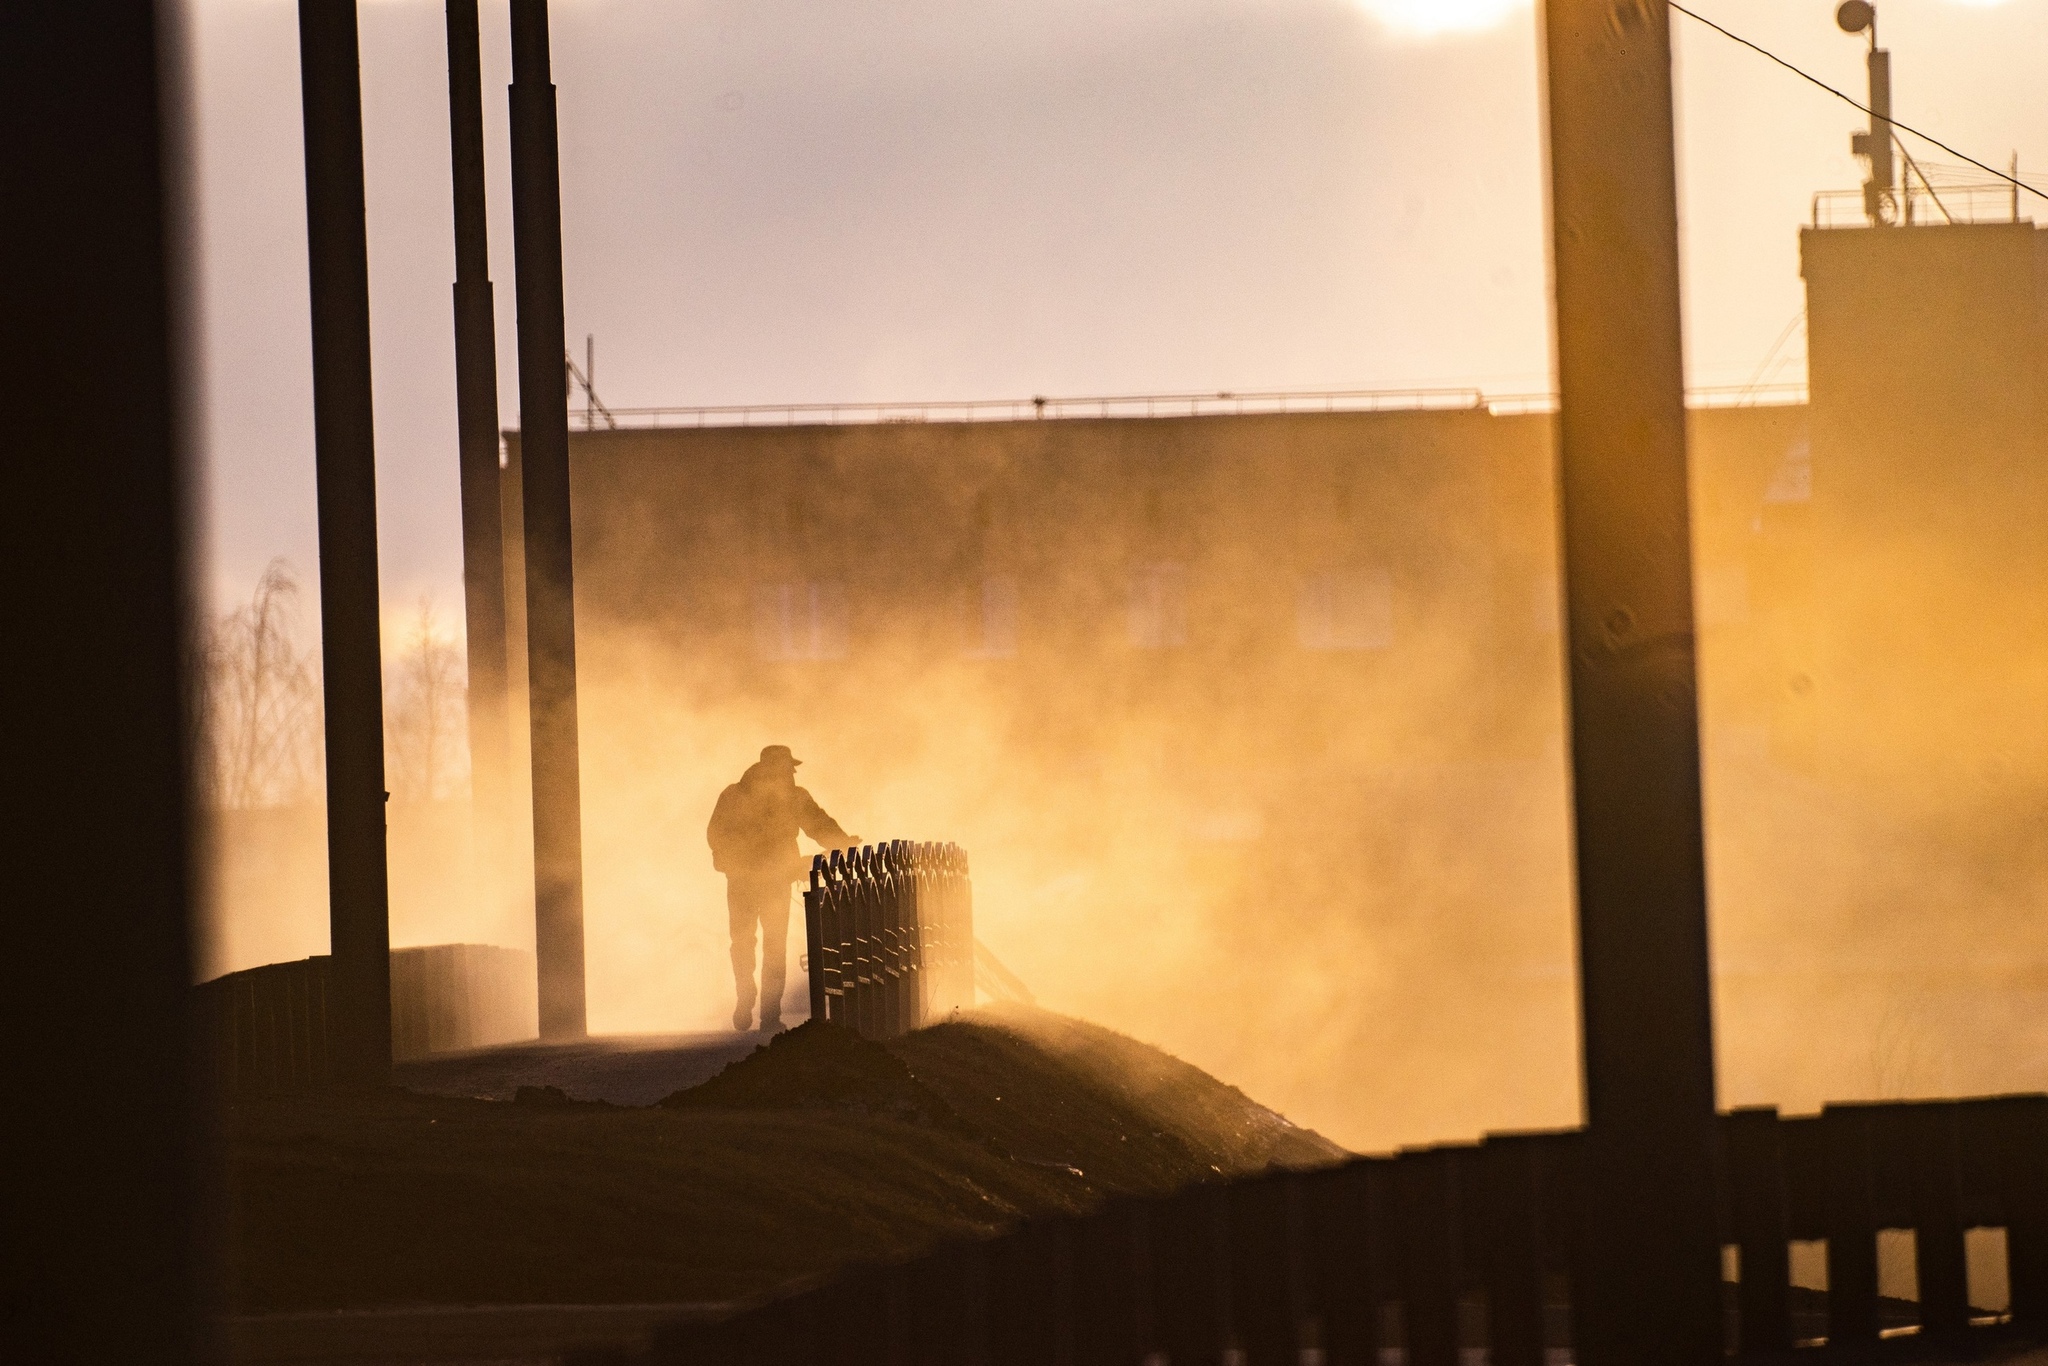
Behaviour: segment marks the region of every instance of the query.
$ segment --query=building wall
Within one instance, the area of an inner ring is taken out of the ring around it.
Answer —
[[[1050,1003],[1163,1042],[1303,1119],[1361,1143],[1575,1119],[1577,1100],[1551,420],[1467,411],[575,433],[572,448],[594,1020],[711,1019],[727,1008],[718,897],[700,833],[716,791],[771,741],[795,745],[807,785],[851,829],[870,837],[956,838],[973,852],[982,936]],[[1805,637],[1778,609],[1785,508],[1796,498],[1806,417],[1800,408],[1755,408],[1694,415],[1708,725],[1770,749],[1787,656]],[[1329,1091],[1364,1056],[1402,1072],[1403,1107]]]
[[[2048,320],[2048,235],[2024,222],[1802,232],[1802,269],[1807,283],[1814,428],[1814,516],[1821,741],[1840,781],[1874,781],[1913,772],[1937,802],[1992,764],[2035,774],[2048,767],[2048,730],[2037,723],[2048,676],[2043,610],[2048,578]]]

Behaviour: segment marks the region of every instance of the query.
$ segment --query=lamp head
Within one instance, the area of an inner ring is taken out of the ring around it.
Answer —
[[[1875,18],[1874,6],[1866,0],[1845,0],[1836,11],[1836,20],[1839,28],[1844,32],[1853,34],[1863,32],[1871,26]]]

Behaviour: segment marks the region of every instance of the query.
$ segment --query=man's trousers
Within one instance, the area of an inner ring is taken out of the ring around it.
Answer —
[[[755,976],[756,926],[760,932],[760,989],[761,1017],[764,1023],[779,1021],[787,973],[787,934],[791,902],[791,879],[781,875],[727,874],[727,885],[731,954],[736,994],[736,1013],[752,1012],[756,999]]]

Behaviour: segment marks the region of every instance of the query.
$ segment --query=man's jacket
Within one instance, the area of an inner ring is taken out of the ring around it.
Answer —
[[[799,830],[827,849],[848,845],[849,835],[801,788],[756,764],[736,783],[723,789],[706,830],[715,869],[729,875],[800,878],[809,865],[796,846]]]

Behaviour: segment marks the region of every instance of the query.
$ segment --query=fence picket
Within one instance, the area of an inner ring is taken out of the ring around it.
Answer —
[[[1459,1366],[1460,1330],[1459,1303],[1465,1288],[1459,1233],[1462,1167],[1469,1148],[1441,1147],[1400,1153],[1394,1170],[1401,1256],[1401,1306],[1408,1366]]]
[[[1780,1124],[1775,1108],[1738,1109],[1725,1117],[1722,1128],[1733,1242],[1739,1247],[1739,1342],[1742,1352],[1788,1351],[1793,1345],[1790,1301],[1790,1226],[1786,1197],[1786,1164]]]
[[[1873,1107],[1857,1105],[1826,1106],[1820,1119],[1826,1151],[1825,1176],[1828,1197],[1827,1228],[1828,1339],[1831,1346],[1865,1345],[1878,1340],[1877,1181],[1877,1137]]]
[[[1968,1329],[1967,1265],[1960,1207],[1961,1158],[1956,1105],[1937,1102],[1898,1107],[1890,1118],[1902,1131],[1895,1140],[1907,1157],[1912,1206],[1922,1334],[1956,1336]]]
[[[1986,1115],[1992,1129],[1985,1141],[1996,1150],[2007,1242],[2011,1313],[2014,1324],[2035,1330],[2048,1329],[2048,1095],[1998,1097]]]
[[[1296,1183],[1291,1173],[1273,1172],[1226,1186],[1229,1207],[1228,1240],[1232,1319],[1236,1341],[1250,1366],[1298,1366],[1306,1297],[1300,1255],[1300,1215],[1295,1203]]]
[[[1478,1250],[1486,1292],[1490,1366],[1544,1366],[1546,1285],[1550,1261],[1545,1244],[1547,1203],[1544,1197],[1542,1161],[1547,1135],[1500,1135],[1487,1138],[1480,1149],[1470,1196],[1471,1226],[1485,1238]]]

